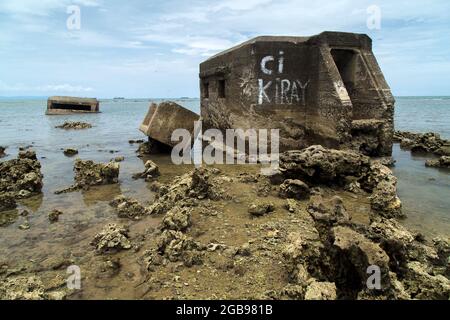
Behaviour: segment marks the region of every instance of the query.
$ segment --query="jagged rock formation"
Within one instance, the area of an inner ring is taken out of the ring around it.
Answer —
[[[68,130],[76,130],[87,129],[92,128],[92,125],[90,123],[82,122],[73,122],[67,121],[62,124],[54,127],[57,128]]]
[[[120,195],[110,202],[110,206],[114,207],[119,217],[124,218],[135,219],[139,219],[140,217],[149,213],[149,210],[146,208],[136,200],[131,198]]]
[[[400,142],[401,148],[410,150],[413,152],[423,152],[432,153],[441,156],[450,156],[450,140],[441,139],[439,134],[431,132],[423,133],[416,133],[400,131],[396,131],[394,134],[394,141]]]
[[[212,171],[204,168],[196,168],[191,172],[176,178],[170,185],[160,187],[158,197],[154,203],[149,206],[149,210],[151,214],[160,214],[168,212],[174,206],[188,199],[199,199],[197,200],[206,199],[217,200],[224,197],[223,193],[212,180],[214,180],[214,175]]]
[[[300,299],[308,299],[306,293],[319,284],[326,288],[323,298],[358,299],[448,299],[450,295],[450,281],[445,274],[448,269],[448,250],[450,242],[441,240],[441,246],[446,249],[440,251],[441,259],[437,251],[437,246],[430,243],[422,243],[417,236],[410,233],[395,220],[376,217],[369,226],[351,223],[348,219],[337,219],[337,215],[329,214],[328,217],[310,212],[314,222],[309,221],[309,227],[319,232],[306,234],[300,232],[290,234],[283,254],[291,284],[281,292],[281,296],[288,296]],[[379,288],[368,286],[370,273],[374,270],[379,271]],[[317,293],[318,298],[323,296]]]
[[[133,179],[139,179],[141,178],[146,180],[144,181],[150,181],[156,178],[160,175],[158,166],[152,161],[151,160],[147,160],[145,164],[145,169],[142,173],[138,173],[133,175]]]
[[[93,245],[98,253],[105,253],[112,252],[120,250],[129,249],[132,247],[131,243],[129,239],[129,233],[128,228],[111,223],[106,225],[101,232],[97,234],[91,242],[91,245]]]
[[[280,185],[280,189],[279,193],[280,197],[285,198],[294,198],[299,200],[308,198],[310,194],[310,189],[308,185],[302,181],[298,179],[292,180],[294,179],[287,179]]]
[[[427,160],[425,164],[428,167],[447,168],[450,168],[450,156],[442,156],[437,159]]]
[[[119,163],[113,162],[109,162],[105,164],[101,163],[95,163],[91,160],[86,160],[76,159],[74,166],[74,171],[75,175],[74,177],[75,183],[71,187],[61,190],[54,192],[57,194],[83,189],[87,190],[90,186],[99,185],[111,184],[118,183],[118,179],[120,167]]]
[[[294,150],[283,153],[280,157],[280,172],[289,184],[290,179],[301,179],[308,182],[310,185],[319,184],[333,184],[343,186],[350,181],[349,189],[355,190],[361,187],[372,194],[370,198],[372,209],[379,214],[386,217],[402,217],[401,204],[396,192],[396,186],[397,180],[390,169],[383,165],[378,161],[371,161],[369,157],[363,155],[352,151],[328,149],[318,145],[319,146],[311,146],[302,150]],[[282,191],[286,187],[282,185]]]
[[[13,199],[27,198],[38,193],[40,193],[43,185],[43,177],[40,170],[41,166],[38,160],[37,162],[35,152],[31,150],[20,151],[18,158],[6,161],[0,163],[0,196],[1,194],[0,208],[9,209],[15,207]]]

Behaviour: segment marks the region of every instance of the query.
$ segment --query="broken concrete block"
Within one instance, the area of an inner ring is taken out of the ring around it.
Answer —
[[[146,135],[154,140],[169,146],[174,146],[180,141],[172,141],[171,138],[173,131],[177,129],[187,129],[192,135],[194,132],[194,122],[199,120],[199,115],[171,101],[167,101],[159,104],[152,103],[149,108],[149,110],[144,120],[139,129]]]
[[[75,113],[99,113],[99,103],[97,99],[93,98],[83,98],[63,96],[53,96],[48,98],[47,104],[47,108],[46,115],[55,115]]]
[[[204,129],[215,128],[222,130],[231,129],[280,129],[280,151],[299,149],[315,144],[319,144],[330,148],[351,148],[373,156],[390,155],[392,150],[394,99],[372,51],[372,41],[367,35],[337,32],[325,32],[311,37],[279,37],[267,36],[257,37],[216,55],[200,64],[201,112]]]

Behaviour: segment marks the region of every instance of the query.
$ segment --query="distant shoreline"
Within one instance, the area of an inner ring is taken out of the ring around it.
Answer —
[[[102,100],[117,100],[121,101],[128,100],[191,100],[200,99],[200,97],[142,97],[131,97],[125,98],[119,97],[97,97],[97,99]],[[44,100],[48,99],[48,96],[0,96],[0,100]],[[429,98],[435,98],[450,99],[450,95],[428,95],[426,96],[393,96],[396,98],[406,99],[409,98],[420,98],[424,99]]]

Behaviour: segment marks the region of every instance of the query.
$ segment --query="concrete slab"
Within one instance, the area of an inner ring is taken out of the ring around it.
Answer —
[[[189,110],[174,102],[169,101],[158,104],[152,103],[144,120],[140,126],[139,130],[152,139],[169,146],[173,146],[177,144],[177,142],[172,142],[171,137],[174,130],[179,129],[187,129],[192,135],[194,131],[194,122],[199,120],[199,115]]]

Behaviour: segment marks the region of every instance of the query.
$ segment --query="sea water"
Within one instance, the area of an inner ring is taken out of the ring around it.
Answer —
[[[137,145],[128,144],[129,139],[143,139],[147,138],[137,130],[146,113],[151,102],[161,103],[162,99],[134,99],[100,100],[101,113],[54,116],[45,116],[46,99],[10,99],[2,98],[0,102],[0,146],[7,146],[7,156],[4,160],[16,157],[19,147],[32,146],[38,155],[44,176],[43,196],[29,202],[29,206],[37,213],[47,212],[55,207],[63,209],[69,207],[80,214],[72,219],[95,219],[105,215],[105,220],[110,209],[106,201],[121,193],[135,197],[143,201],[148,201],[148,190],[144,182],[132,180],[131,174],[142,170],[143,163],[136,155]],[[392,154],[397,163],[393,169],[398,179],[398,192],[408,218],[402,222],[412,228],[431,235],[450,235],[450,171],[424,167],[424,162],[433,156],[411,155],[409,151],[402,151],[396,143]],[[396,97],[395,124],[396,129],[423,132],[431,131],[440,133],[442,137],[450,139],[450,97]],[[62,150],[69,147],[79,149],[77,157],[105,162],[119,155],[125,157],[125,161],[121,163],[120,185],[101,188],[95,192],[79,194],[79,192],[56,196],[53,191],[69,186],[73,181],[73,158],[64,156]],[[66,121],[84,121],[92,124],[94,128],[86,130],[62,130],[54,127]],[[173,100],[199,114],[200,104],[199,99]],[[17,228],[19,220],[1,228]],[[167,167],[169,172],[175,174],[178,170],[174,167]],[[82,216],[80,212],[90,212],[89,216]],[[40,216],[35,214],[31,219]]]

